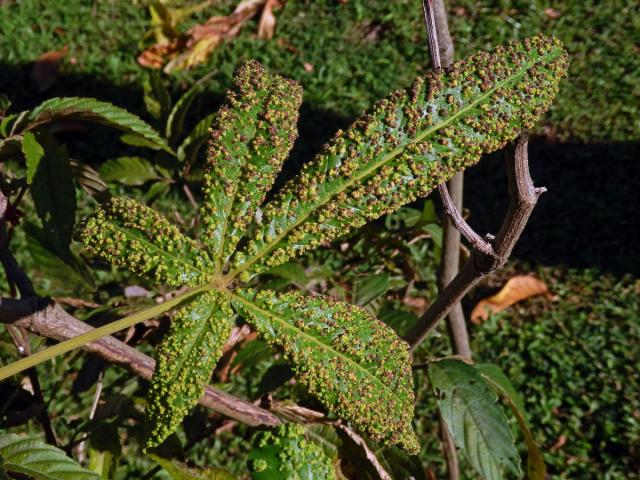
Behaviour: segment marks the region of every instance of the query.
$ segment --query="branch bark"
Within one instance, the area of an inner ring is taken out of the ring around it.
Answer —
[[[37,297],[19,300],[7,298],[0,299],[0,322],[8,323],[25,328],[31,332],[44,337],[62,341],[90,331],[93,327],[77,319],[51,300]],[[229,417],[251,426],[267,425],[272,426],[279,424],[280,420],[276,415],[249,402],[212,387],[208,387],[198,403]],[[119,365],[146,379],[151,379],[156,361],[110,335],[81,347],[86,351],[97,354],[109,362]]]
[[[491,253],[486,253],[474,248],[469,259],[463,268],[453,280],[439,295],[436,300],[419,320],[414,327],[405,337],[412,351],[420,344],[439,322],[443,318],[450,312],[451,308],[461,300],[467,292],[488,274],[504,266],[524,229],[539,197],[547,189],[535,187],[530,176],[527,149],[527,137],[523,135],[508,147],[506,153],[506,164],[508,176],[510,201],[507,213],[495,238],[487,235],[486,240],[492,244]]]

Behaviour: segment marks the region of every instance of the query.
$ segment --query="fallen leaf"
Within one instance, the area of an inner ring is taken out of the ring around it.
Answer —
[[[554,452],[558,450],[564,446],[567,442],[567,437],[563,434],[561,434],[556,441],[550,448],[550,452]]]
[[[304,62],[303,65],[303,67],[305,71],[310,73],[314,71],[314,65],[310,63],[306,62]]]
[[[548,18],[555,19],[560,17],[562,15],[561,14],[558,10],[549,7],[544,9],[544,13]]]
[[[59,66],[61,61],[68,53],[68,46],[66,45],[61,49],[48,51],[39,56],[33,66],[32,75],[32,79],[39,93],[42,93],[51,87],[58,77]]]
[[[471,314],[471,321],[477,324],[481,323],[489,317],[489,313],[497,313],[520,301],[539,295],[548,293],[548,289],[545,283],[538,279],[532,276],[519,275],[510,278],[507,282],[497,294],[481,301],[476,305]]]
[[[275,16],[273,13],[274,8],[278,8],[280,5],[278,0],[266,0],[260,19],[258,29],[258,37],[267,40],[273,38],[275,30],[276,20]]]
[[[183,36],[177,32],[175,25],[179,19],[188,14],[169,9],[155,15],[153,25],[156,32],[161,29],[162,35],[155,34],[156,39],[162,40],[143,51],[137,58],[138,64],[150,68],[164,68],[164,73],[169,73],[174,70],[186,69],[205,62],[213,50],[224,41],[234,38],[249,19],[255,16],[262,7],[263,11],[260,22],[262,29],[260,35],[273,35],[273,29],[275,25],[275,16],[272,20],[273,25],[269,26],[269,16],[273,16],[273,9],[279,5],[277,0],[242,0],[230,15],[222,16],[212,16],[205,23],[193,25]],[[171,28],[162,28],[167,25]]]

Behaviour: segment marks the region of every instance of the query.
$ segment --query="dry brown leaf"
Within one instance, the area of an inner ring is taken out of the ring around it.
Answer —
[[[278,0],[266,0],[260,19],[258,29],[258,37],[267,40],[273,38],[275,30],[276,23],[276,19],[273,10],[280,6]]]
[[[538,279],[532,276],[519,275],[510,278],[497,294],[481,301],[476,305],[471,314],[471,322],[478,324],[487,319],[490,313],[497,313],[520,301],[539,295],[548,293],[548,289],[545,283]]]
[[[544,13],[548,18],[555,19],[560,17],[562,15],[561,14],[558,10],[549,7],[544,9]]]
[[[39,56],[33,66],[32,75],[32,79],[39,93],[41,93],[45,91],[53,85],[58,77],[58,73],[60,62],[68,54],[68,46],[66,45],[61,49],[48,51]]]

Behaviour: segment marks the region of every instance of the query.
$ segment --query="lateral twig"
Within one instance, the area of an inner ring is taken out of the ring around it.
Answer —
[[[527,137],[522,135],[506,150],[506,165],[508,177],[510,201],[507,213],[497,234],[491,243],[492,250],[488,253],[474,248],[469,259],[463,268],[450,284],[443,290],[405,338],[410,345],[411,350],[415,349],[433,329],[441,319],[445,317],[453,305],[459,302],[469,290],[488,274],[504,266],[524,229],[539,197],[547,189],[534,187],[530,174],[527,149]]]

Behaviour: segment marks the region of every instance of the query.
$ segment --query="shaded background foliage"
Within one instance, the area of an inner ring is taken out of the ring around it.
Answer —
[[[457,57],[509,40],[540,32],[555,33],[566,43],[571,59],[570,72],[549,116],[539,125],[537,141],[531,143],[532,172],[537,184],[548,186],[515,253],[518,260],[512,268],[481,286],[466,303],[467,310],[515,271],[536,272],[546,281],[555,297],[537,299],[510,309],[471,330],[477,360],[495,362],[505,370],[525,399],[534,430],[554,478],[639,478],[640,421],[637,373],[640,256],[629,244],[638,228],[635,185],[640,181],[640,166],[636,160],[640,139],[640,60],[638,40],[640,17],[635,0],[594,1],[458,1],[448,2]],[[205,65],[172,75],[168,87],[177,95],[206,73],[215,72],[196,101],[192,122],[217,108],[238,62],[255,57],[270,70],[298,80],[306,87],[298,140],[285,176],[294,172],[339,128],[392,89],[404,86],[430,66],[418,4],[410,0],[387,2],[317,0],[288,2],[277,14],[277,32],[273,41],[256,40],[253,21],[232,42],[219,47]],[[7,0],[0,7],[0,92],[11,96],[15,110],[32,107],[44,99],[59,95],[89,95],[128,108],[145,118],[141,85],[147,73],[134,62],[149,24],[144,2],[69,0],[65,2]],[[403,300],[409,290],[411,298],[434,299],[438,233],[432,227],[423,243],[408,245],[416,234],[415,228],[382,220],[326,251],[310,255],[298,266],[274,273],[270,281],[279,288],[294,283],[366,305],[399,330],[416,315],[415,305]],[[95,451],[138,452],[142,402],[147,384],[114,367],[106,370],[104,399],[93,422],[87,420],[100,361],[76,352],[40,367],[55,429],[71,450],[86,432]],[[91,295],[81,281],[61,280],[41,263],[19,228],[14,243],[17,256],[35,278],[39,293],[82,295],[114,309],[78,309],[75,314],[97,325],[151,302],[147,297],[124,298],[123,285],[146,285],[126,275],[98,271],[99,290]],[[203,428],[221,423],[198,406],[175,439],[174,450],[201,465],[221,466],[243,473],[249,430],[244,427],[212,437]],[[307,399],[297,387],[286,382],[291,372],[258,341],[240,351],[241,373],[229,377],[223,388],[253,399],[281,384],[277,396]],[[506,203],[504,171],[497,154],[470,171],[465,192],[473,226],[482,231],[493,231]],[[120,144],[113,132],[94,127],[81,135],[68,134],[72,156],[96,165],[112,156],[140,151]],[[425,443],[420,459],[436,470],[442,467],[433,413],[435,404],[422,375],[417,373],[419,433]],[[31,79],[31,64],[42,52],[66,46],[70,48],[56,82],[46,92],[38,92]],[[19,422],[32,417],[30,393],[20,388],[17,403],[2,414],[0,427],[20,431]],[[136,455],[121,455],[120,478],[142,478],[154,465]],[[187,222],[194,215],[185,199],[173,190],[155,204],[174,218],[176,210]],[[142,326],[129,332],[139,348],[149,354],[168,324],[163,320],[158,331]],[[450,351],[443,329],[420,350],[418,358]],[[14,348],[4,330],[0,336],[0,357],[4,365],[15,358]],[[227,14],[237,2],[224,0],[191,21],[200,21],[215,12]],[[80,202],[80,216],[90,211],[86,202]],[[38,423],[31,419],[29,428],[38,432]],[[34,349],[46,342],[37,339]]]

